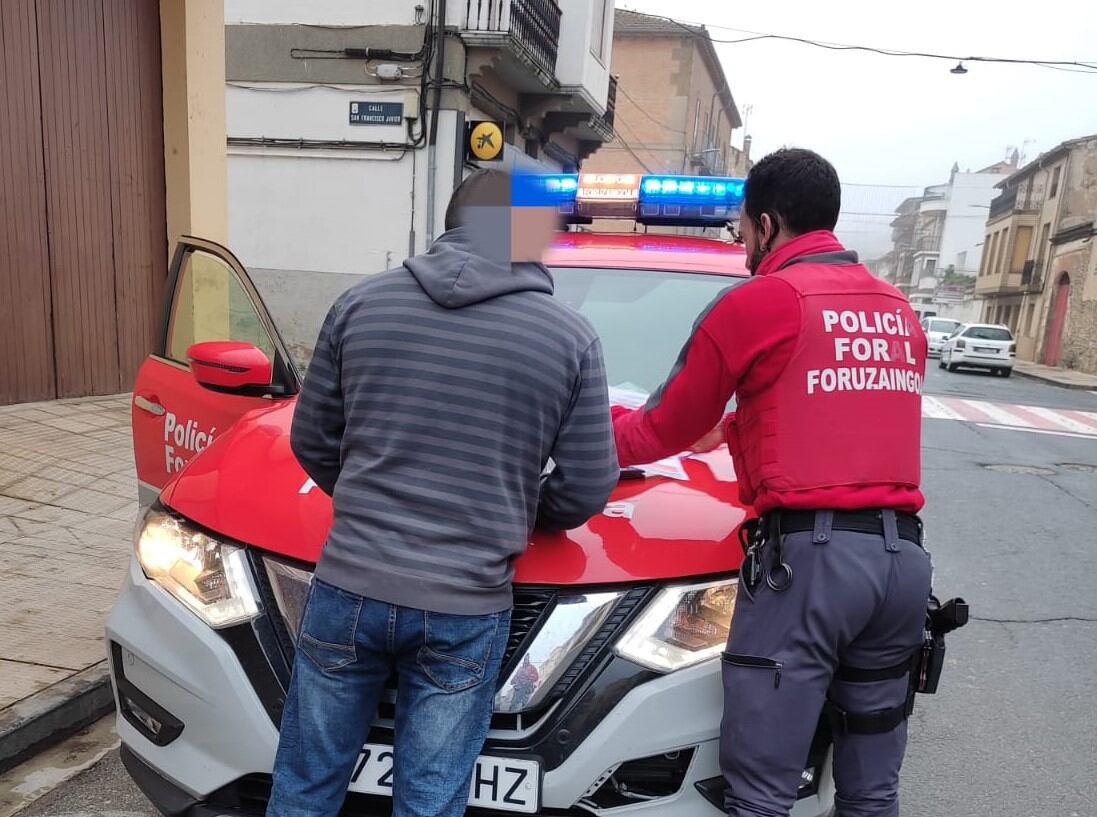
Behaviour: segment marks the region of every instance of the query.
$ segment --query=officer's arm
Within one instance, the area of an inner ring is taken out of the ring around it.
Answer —
[[[683,451],[713,429],[722,416],[725,407],[735,389],[736,381],[729,370],[715,341],[702,325],[697,328],[682,352],[676,370],[644,408],[633,411],[614,410],[614,429],[620,467],[651,462]]]
[[[341,466],[341,449],[345,423],[343,396],[341,385],[341,367],[338,338],[339,326],[338,301],[330,310],[321,329],[307,374],[295,408],[291,432],[291,448],[307,475],[329,496],[333,494]]]
[[[776,377],[789,359],[799,328],[799,305],[795,293],[784,282],[762,278],[753,280],[721,296],[697,325],[666,382],[644,408],[633,411],[614,410],[614,432],[621,467],[651,462],[686,450],[714,428],[743,377],[748,373],[755,388]]]

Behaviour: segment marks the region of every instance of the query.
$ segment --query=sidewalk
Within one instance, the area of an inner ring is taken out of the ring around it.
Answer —
[[[1051,367],[1024,361],[1016,361],[1013,369],[1016,374],[1028,378],[1038,380],[1070,389],[1087,390],[1097,391],[1097,375],[1089,374],[1068,369]]]
[[[129,558],[137,502],[127,395],[0,407],[0,571],[3,603],[0,607],[0,769],[40,744],[99,717],[114,704],[107,682],[103,625],[120,587]]]

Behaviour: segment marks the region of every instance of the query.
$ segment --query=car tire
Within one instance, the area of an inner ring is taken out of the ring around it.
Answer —
[[[952,373],[955,373],[958,369],[958,365],[954,363],[947,364],[947,370]]]
[[[1000,370],[1003,377],[1007,378],[1011,377],[1012,373],[1012,368],[1005,368]]]
[[[943,358],[943,356],[939,361],[939,367],[940,369],[944,369],[946,368],[946,364]]]

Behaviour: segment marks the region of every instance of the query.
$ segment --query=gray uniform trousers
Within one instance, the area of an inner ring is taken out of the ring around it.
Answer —
[[[921,646],[932,579],[931,558],[918,544],[897,538],[893,521],[886,536],[830,529],[828,514],[818,512],[815,532],[791,533],[784,537],[784,561],[792,570],[791,586],[779,593],[762,581],[751,596],[740,585],[728,645],[722,666],[725,702],[721,731],[721,767],[728,786],[725,803],[729,817],[785,817],[793,805],[819,717],[827,695],[849,713],[869,713],[903,704],[910,684],[906,677],[867,683],[840,682],[833,677],[838,664],[867,670],[896,666]],[[837,817],[894,817],[899,814],[898,781],[907,738],[907,721],[886,734],[834,734],[834,769]],[[773,562],[773,543],[768,541],[761,552],[767,571]]]

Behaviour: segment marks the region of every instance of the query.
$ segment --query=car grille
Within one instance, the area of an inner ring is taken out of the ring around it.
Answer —
[[[495,714],[492,725],[494,730],[521,731],[539,721],[555,702],[567,696],[611,645],[616,635],[633,617],[653,590],[651,586],[634,586],[624,593],[604,624],[590,637],[583,649],[553,688],[543,707],[517,715]],[[500,686],[504,682],[552,612],[561,593],[554,588],[520,587],[515,589],[510,632],[499,677]],[[300,614],[300,609],[286,610],[288,596],[283,587],[281,604],[278,591],[272,582],[270,566],[289,567],[304,574],[312,573],[307,564],[280,559],[251,551],[254,572],[258,589],[285,666],[290,668],[294,660],[296,623],[288,618]],[[381,703],[381,719],[389,719],[391,706],[389,701]],[[303,605],[304,593],[292,594],[296,604]],[[288,672],[279,678],[284,689],[288,687]]]
[[[505,677],[515,656],[522,654],[522,649],[537,632],[540,625],[552,608],[556,598],[556,591],[551,589],[523,589],[515,591],[509,637],[499,677]],[[257,582],[265,609],[271,611],[279,643],[288,664],[292,665],[295,652],[295,638],[293,632],[297,628],[287,620],[287,612],[279,601],[266,567],[269,562],[286,563],[266,557],[260,557],[256,566]],[[293,565],[300,570],[307,570],[303,565]]]

